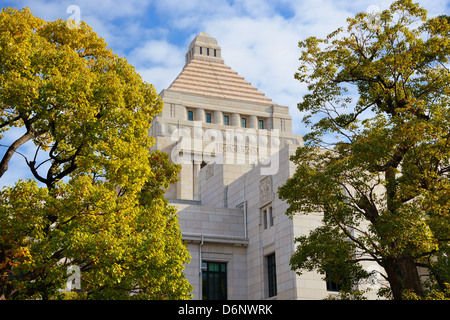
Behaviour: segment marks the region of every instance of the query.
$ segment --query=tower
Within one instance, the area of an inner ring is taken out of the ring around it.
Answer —
[[[221,57],[221,48],[218,44],[216,39],[213,38],[208,34],[204,32],[200,32],[191,43],[185,56],[186,66],[193,59],[213,62],[221,64],[224,64],[224,61]]]
[[[168,191],[168,197],[177,199],[200,200],[198,177],[201,168],[213,159],[223,154],[223,161],[233,162],[249,169],[263,158],[270,157],[272,152],[286,144],[301,144],[301,137],[291,133],[292,127],[288,107],[278,105],[225,64],[222,55],[222,50],[215,39],[202,31],[192,41],[185,56],[185,67],[168,88],[162,91],[160,95],[164,101],[164,111],[154,119],[151,133],[156,139],[155,148],[163,150],[172,155],[172,160],[183,164],[179,183]],[[221,141],[213,148],[212,142],[212,130]],[[245,157],[244,161],[235,157]],[[205,151],[209,152],[205,157]]]
[[[167,152],[173,161],[182,165],[178,183],[170,187],[166,194],[171,204],[177,207],[182,235],[192,258],[185,270],[187,278],[194,287],[194,299],[262,299],[277,295],[281,298],[295,298],[295,273],[289,270],[288,262],[291,250],[279,249],[279,245],[293,244],[292,221],[283,214],[286,205],[276,198],[276,189],[292,172],[288,157],[302,144],[302,137],[291,133],[291,118],[287,107],[278,105],[227,65],[222,57],[222,49],[209,34],[202,32],[193,39],[185,55],[185,65],[171,85],[160,93],[165,104],[162,113],[153,119],[151,134],[156,140],[154,148]],[[283,282],[289,281],[284,290],[277,290],[276,277]],[[284,265],[276,267],[277,260]],[[265,242],[265,248],[260,247]]]

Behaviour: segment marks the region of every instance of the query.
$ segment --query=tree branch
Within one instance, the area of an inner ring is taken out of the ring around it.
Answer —
[[[35,137],[35,133],[33,129],[29,128],[25,134],[18,139],[12,144],[11,144],[6,152],[3,157],[1,162],[0,163],[0,178],[2,177],[4,173],[8,170],[8,166],[11,159],[13,155],[19,147]]]

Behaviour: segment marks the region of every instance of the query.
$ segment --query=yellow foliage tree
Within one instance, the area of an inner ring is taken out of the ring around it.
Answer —
[[[376,16],[363,12],[348,20],[348,26],[335,31],[325,39],[309,38],[299,44],[303,51],[300,58],[301,64],[295,78],[308,84],[309,91],[298,106],[306,115],[303,122],[312,126],[312,132],[304,137],[307,147],[298,149],[292,161],[298,165],[296,172],[279,191],[280,197],[289,203],[288,215],[298,212],[313,212],[320,208],[325,212],[324,225],[307,235],[297,239],[298,245],[290,264],[295,271],[317,270],[349,293],[357,283],[368,281],[370,274],[362,268],[360,262],[372,263],[384,271],[380,274],[389,285],[388,296],[397,299],[415,296],[424,298],[436,290],[448,298],[450,221],[450,98],[449,45],[450,26],[448,17],[427,18],[427,11],[410,0],[398,0]]]
[[[167,155],[159,151],[149,152],[154,139],[148,136],[151,119],[162,110],[162,103],[153,86],[144,82],[126,60],[114,54],[89,26],[82,22],[75,29],[62,20],[48,22],[36,17],[27,9],[18,10],[5,8],[0,12],[0,127],[2,140],[7,140],[10,128],[21,128],[23,134],[7,145],[0,145],[5,149],[0,164],[0,179],[8,169],[11,159],[25,143],[35,146],[34,158],[24,158],[35,180],[21,180],[14,185],[3,189],[0,195],[0,297],[6,299],[40,298],[44,299],[71,298],[98,299],[189,299],[191,287],[183,275],[183,264],[189,261],[189,255],[182,241],[175,211],[164,198],[164,190],[175,181],[180,167],[171,164]],[[68,294],[64,290],[68,277],[67,270],[72,264],[80,268],[81,288]]]

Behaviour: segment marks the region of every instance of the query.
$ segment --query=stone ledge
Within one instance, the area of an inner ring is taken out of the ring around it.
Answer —
[[[215,243],[228,244],[238,246],[243,246],[247,247],[249,242],[249,238],[230,236],[224,235],[210,234],[192,233],[188,233],[182,232],[182,240],[191,243]]]

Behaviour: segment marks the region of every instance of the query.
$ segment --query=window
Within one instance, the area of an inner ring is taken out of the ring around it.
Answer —
[[[188,119],[189,121],[193,121],[193,111],[188,111]]]
[[[349,286],[350,284],[349,280],[344,277],[339,277],[338,276],[337,281],[330,280],[326,280],[326,283],[327,291],[338,292],[340,291],[345,287]],[[330,279],[331,275],[332,277],[334,273],[326,271],[326,278]],[[335,279],[337,278],[335,277],[334,277]]]
[[[269,223],[269,227],[272,227],[274,225],[274,221],[273,216],[272,208],[270,205],[267,210],[268,210],[268,217]]]
[[[275,254],[270,255],[266,257],[267,266],[268,286],[268,297],[272,297],[277,295],[277,290],[276,269],[276,264]]]
[[[264,227],[264,230],[269,228],[273,226],[274,224],[273,210],[271,205],[264,207],[261,211],[263,227]]]
[[[327,291],[331,291],[336,292],[340,291],[340,285],[337,283],[331,280],[327,280],[326,283]],[[326,274],[326,277],[329,277],[330,273],[328,271]]]
[[[223,121],[225,126],[226,124],[228,127],[229,123],[229,116],[228,115],[224,115]]]
[[[209,57],[209,52],[210,52],[209,48],[207,48],[207,54]]]
[[[200,47],[200,54],[202,54],[202,47]]]
[[[339,292],[340,290],[340,286],[336,283],[332,281],[328,280],[326,283],[327,291]]]
[[[202,282],[203,300],[227,300],[227,267],[226,263],[222,262],[202,262]]]
[[[264,209],[263,212],[263,221],[264,229],[267,229],[268,228],[267,213],[267,209]]]
[[[246,122],[247,119],[246,118],[242,118],[241,121],[241,126],[244,128],[248,127],[247,126],[247,120]]]
[[[211,119],[211,113],[206,113],[206,123],[211,123],[211,122],[212,117]]]
[[[216,49],[214,49],[214,57],[216,57]]]
[[[258,123],[258,128],[260,129],[264,129],[264,121],[263,120],[259,120]]]

